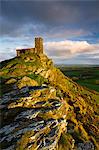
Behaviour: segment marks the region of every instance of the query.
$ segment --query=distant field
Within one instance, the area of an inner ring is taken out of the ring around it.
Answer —
[[[85,66],[87,67],[83,66],[57,66],[64,74],[65,75],[71,78],[72,78],[72,80],[83,86],[84,86],[88,88],[99,92],[99,66]]]

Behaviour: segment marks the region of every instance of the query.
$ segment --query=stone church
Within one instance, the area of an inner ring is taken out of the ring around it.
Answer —
[[[39,53],[37,54],[42,53],[43,53],[43,39],[41,37],[37,37],[36,39],[35,37],[35,47],[33,48],[20,49],[16,49],[16,53],[18,57],[19,56],[22,54],[27,53],[25,52],[35,53]]]

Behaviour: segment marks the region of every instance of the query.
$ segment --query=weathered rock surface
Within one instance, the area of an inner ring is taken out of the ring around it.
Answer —
[[[36,89],[37,91],[38,89],[34,87],[26,87],[22,90],[21,88],[21,91],[19,95],[21,94],[21,98],[16,100],[16,102],[13,102],[8,105],[7,104],[9,103],[10,99],[13,99],[13,95],[12,97],[10,92],[9,94],[8,92],[9,98],[10,96],[9,100],[5,101],[5,104],[10,111],[6,112],[5,111],[7,118],[5,119],[8,119],[13,111],[10,109],[13,109],[15,114],[14,115],[10,120],[11,123],[5,122],[5,125],[0,129],[1,139],[1,143],[2,149],[12,149],[10,150],[19,149],[32,149],[30,150],[43,149],[54,149],[58,146],[58,142],[62,133],[67,131],[66,128],[67,124],[66,119],[66,115],[69,108],[67,104],[66,103],[61,101],[58,97],[53,97],[53,99],[50,98],[50,93],[52,92],[52,88],[48,87],[43,87],[42,85],[41,89],[38,90],[42,92],[42,95],[45,91],[43,90],[48,90],[48,95],[44,97],[37,97],[29,95],[28,97],[23,97],[22,98],[22,93],[23,95],[30,92],[32,89],[35,94]],[[15,93],[13,91],[12,95],[20,91],[18,88]],[[3,98],[2,105],[4,105],[4,100]],[[18,112],[15,110],[19,108]],[[66,109],[63,108],[67,107],[66,108]]]
[[[1,107],[1,127],[0,131],[1,135],[1,148],[4,150],[40,150],[49,150],[53,149],[58,150],[98,150],[98,137],[99,133],[98,126],[99,119],[98,114],[98,105],[96,101],[99,100],[99,93],[93,92],[80,86],[67,77],[62,74],[58,69],[54,67],[52,61],[43,54],[38,55],[36,54],[25,54],[18,58],[14,58],[1,63],[1,73],[0,71],[1,79]]]
[[[25,76],[20,80],[18,81],[17,85],[21,90],[22,87],[29,86],[38,86],[38,83],[34,80],[26,76]]]

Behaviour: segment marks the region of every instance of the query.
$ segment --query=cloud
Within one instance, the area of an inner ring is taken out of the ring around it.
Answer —
[[[54,63],[59,64],[59,63],[62,64],[99,64],[99,44],[91,44],[86,41],[75,41],[69,40],[66,40],[62,41],[46,42],[44,44],[44,51],[49,57],[53,59]],[[13,47],[13,49],[7,48],[5,52],[3,48],[0,55],[0,61],[7,59],[9,59],[15,56],[15,49],[17,48],[21,47],[21,48],[25,47],[29,47],[29,45],[27,44],[19,45],[18,47],[15,45],[16,46],[14,49],[14,45],[12,45]]]
[[[92,63],[98,62],[97,57],[98,54],[99,56],[99,45],[97,44],[99,41],[99,14],[99,1],[95,0],[91,1],[54,1],[46,0],[48,1],[39,0],[35,1],[33,0],[29,1],[23,0],[17,1],[15,0],[11,1],[5,0],[1,0],[0,2],[1,6],[0,21],[0,32],[1,40],[2,44],[0,44],[1,58],[3,60],[9,57],[15,56],[15,51],[16,47],[25,47],[30,46],[30,48],[33,44],[33,38],[36,36],[41,36],[44,38],[45,44],[45,50],[47,54],[57,62],[62,62],[62,60],[66,64],[68,59],[68,63],[72,61],[72,63],[77,61],[80,63],[88,61]],[[95,44],[89,44],[91,43],[97,43]],[[9,51],[8,53],[8,49],[9,47]],[[11,56],[10,54],[11,51]],[[94,58],[91,57],[93,56]]]
[[[45,42],[45,44],[44,44],[46,49],[50,51],[51,49],[52,51],[55,50],[59,51],[63,50],[67,51],[68,49],[71,53],[86,52],[95,50],[99,48],[99,44],[90,44],[86,41],[78,41],[64,40],[66,41],[61,41],[55,42],[57,41],[51,42]]]
[[[14,57],[15,57],[14,53],[10,53],[8,52],[6,53],[0,52],[0,61],[2,61],[13,58]]]
[[[82,29],[85,31],[95,32],[95,33],[99,32],[98,24],[99,24],[98,14],[99,8],[99,1],[89,1],[91,2],[85,1],[38,1],[27,1],[23,0],[17,1],[5,1],[1,0],[1,9],[0,22],[2,30],[0,31],[2,36],[5,35],[13,36],[13,34],[17,36],[16,29],[18,33],[23,28],[27,29],[23,26],[31,24],[38,27],[38,31],[37,29],[36,31],[41,34],[46,32],[47,33],[51,31],[53,34],[53,30],[52,30],[54,27],[54,34],[56,34],[59,38],[60,36],[60,34],[58,34],[59,30],[61,31],[61,27],[68,30],[73,30]],[[40,27],[37,26],[41,26],[43,25],[45,27],[41,29]],[[51,36],[51,33],[49,33],[50,35],[48,36]],[[66,33],[68,34],[67,30]],[[33,31],[32,34],[34,33]]]
[[[50,39],[56,39],[60,38],[64,39],[69,38],[67,39],[72,38],[77,37],[75,38],[85,36],[91,36],[92,34],[90,31],[82,29],[69,29],[69,30],[61,26],[62,27],[51,28],[53,29],[49,30],[49,32],[44,35]]]
[[[97,54],[99,54],[99,44],[91,44],[86,41],[78,41],[64,40],[66,41],[55,42],[57,41],[53,42],[47,42],[44,44],[46,51],[46,52],[48,55],[54,57],[52,58],[65,59],[76,58],[74,57],[79,56],[83,54],[87,55],[87,59],[90,54],[91,56]]]

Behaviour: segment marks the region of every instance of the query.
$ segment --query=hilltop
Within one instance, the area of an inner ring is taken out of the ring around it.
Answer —
[[[98,137],[99,133],[98,128],[98,107],[99,93],[94,91],[89,90],[79,85],[63,74],[59,69],[55,67],[51,59],[42,53],[41,54],[33,53],[26,53],[12,59],[1,62],[1,69],[0,73],[1,79],[1,95],[2,99],[1,104],[1,127],[0,131],[1,135],[1,145],[2,149],[11,150],[17,149],[18,150],[29,150],[27,149],[36,150],[47,150],[51,149],[62,150],[82,149],[89,150],[98,150]]]

